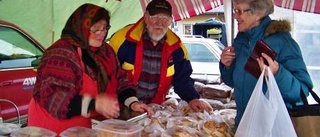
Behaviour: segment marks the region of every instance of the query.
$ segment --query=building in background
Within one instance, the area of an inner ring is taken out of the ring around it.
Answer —
[[[193,25],[197,24],[195,23],[203,22],[210,19],[214,19],[218,21],[223,22],[225,21],[224,16],[224,11],[223,6],[219,6],[219,7],[213,9],[203,14],[199,15],[186,19],[181,20],[176,22],[176,27],[178,31],[175,32],[179,35],[195,35],[193,34],[194,30]]]

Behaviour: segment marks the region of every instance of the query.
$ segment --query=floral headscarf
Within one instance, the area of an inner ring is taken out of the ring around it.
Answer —
[[[93,53],[90,49],[89,43],[90,27],[95,23],[102,19],[104,19],[107,21],[107,25],[110,21],[110,18],[109,13],[107,10],[102,7],[97,6],[92,4],[84,4],[74,11],[68,20],[62,32],[61,38],[66,40],[73,44],[73,45],[81,48],[86,50],[90,56],[94,61],[98,68],[98,72],[97,74],[99,90],[100,93],[106,91],[106,86],[108,82],[113,82],[110,79],[111,75],[115,73],[116,72],[108,72],[106,65],[106,63],[103,64],[102,62],[107,62],[103,59],[107,59],[106,55],[97,53]],[[101,48],[98,52],[106,52],[106,48],[103,44]],[[110,63],[110,65],[113,64],[114,63]],[[108,68],[112,68],[111,66]]]

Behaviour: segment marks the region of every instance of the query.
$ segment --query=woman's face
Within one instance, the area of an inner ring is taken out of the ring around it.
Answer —
[[[106,36],[109,29],[110,29],[110,25],[108,24],[107,24],[106,20],[101,20],[97,22],[91,26],[90,30],[89,41],[89,45],[93,47],[98,47],[102,46],[103,41],[104,43],[105,36]]]
[[[261,12],[254,12],[250,9],[248,4],[246,3],[238,3],[240,4],[235,4],[234,7],[233,11],[234,17],[237,20],[238,24],[238,30],[239,32],[243,32],[252,29],[254,27],[259,25],[260,24],[260,20],[262,16],[259,14],[257,14]]]
[[[170,24],[171,24],[172,18],[172,17],[166,14],[160,13],[156,14],[152,16],[151,16],[147,13],[146,12],[144,17],[146,25],[150,38],[155,41],[159,41],[162,37],[163,38],[166,33]]]

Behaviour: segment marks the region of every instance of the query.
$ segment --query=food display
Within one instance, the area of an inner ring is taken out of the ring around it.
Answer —
[[[25,127],[20,129],[16,131],[11,133],[10,136],[13,137],[56,137],[57,134],[54,132],[50,130],[38,127],[28,126],[29,127]]]
[[[69,128],[65,130],[61,133],[60,134],[61,137],[98,137],[97,135],[97,131],[89,128],[81,127],[72,127],[70,128]]]
[[[187,116],[188,117],[170,117],[168,120],[167,125],[166,127],[168,128],[176,126],[184,126],[193,128],[197,127],[198,124],[196,120],[192,118]]]
[[[147,117],[145,113],[133,117],[127,120],[109,119],[97,122],[92,129],[81,127],[72,127],[59,134],[62,137],[230,137],[234,136],[234,119],[236,115],[236,110],[228,107],[224,107],[222,103],[215,103],[220,101],[205,99],[200,99],[212,106],[214,111],[210,112],[196,112],[190,108],[187,102],[180,100],[170,99],[160,105],[158,104],[148,104],[148,106],[152,108],[155,113],[151,117]],[[46,129],[35,127],[25,127],[11,134],[12,137],[52,137],[56,136],[56,133]]]
[[[176,126],[174,127],[168,128],[163,134],[162,136],[165,137],[203,137],[204,135],[200,132],[192,128],[185,127],[181,126]]]
[[[200,83],[202,82],[195,81],[194,84],[194,86],[197,92],[198,91],[200,93],[202,93],[202,90],[205,85],[206,84]]]
[[[223,110],[219,110],[219,112],[224,121],[229,125],[231,129],[233,129],[235,124],[236,110],[237,109],[221,109]]]
[[[225,85],[209,84],[202,86],[202,92],[201,92],[203,97],[210,98],[215,98],[213,97],[222,98],[226,98],[230,96],[232,88],[229,87]]]
[[[227,123],[226,123],[222,121],[219,122],[218,120],[208,119],[210,120],[205,120],[200,122],[199,125],[199,131],[201,131],[207,135],[205,136],[212,137],[231,137],[231,135],[228,130],[230,130],[230,128],[228,128]]]
[[[11,133],[20,129],[20,125],[19,124],[7,123],[1,123],[1,120],[0,123],[0,136],[3,135],[9,135]]]
[[[135,123],[121,120],[113,119],[109,119],[101,122],[97,125],[93,127],[97,132],[98,136],[105,137],[139,137],[141,136],[141,132],[143,128],[143,127]]]
[[[223,109],[225,108],[213,109],[216,111],[210,112],[196,112],[192,110],[186,102],[181,100],[174,107],[175,103],[169,103],[170,105],[166,102],[161,107],[156,105],[151,104],[151,108],[153,108],[155,113],[153,116],[144,119],[142,126],[144,127],[141,134],[142,137],[231,137],[234,135],[233,130],[234,127],[235,109]],[[172,102],[172,100],[169,101]]]

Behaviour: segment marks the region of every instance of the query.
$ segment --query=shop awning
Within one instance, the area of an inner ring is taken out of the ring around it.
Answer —
[[[320,0],[274,0],[275,5],[276,5],[283,8],[306,12],[320,14]]]
[[[176,21],[198,15],[206,12],[207,11],[217,7],[221,5],[223,5],[223,3],[231,2],[231,0],[167,0],[171,3],[173,10],[173,16]],[[274,0],[274,2],[276,6],[288,9],[299,11],[307,12],[320,14],[320,0]],[[141,5],[143,10],[147,7],[145,6],[152,0],[140,0]],[[228,3],[227,5],[232,5]]]
[[[178,21],[179,20],[192,17],[206,12],[207,11],[217,7],[223,4],[223,0],[168,0],[172,6],[174,20]],[[140,0],[141,5],[143,10],[146,9],[146,5],[152,0]]]

